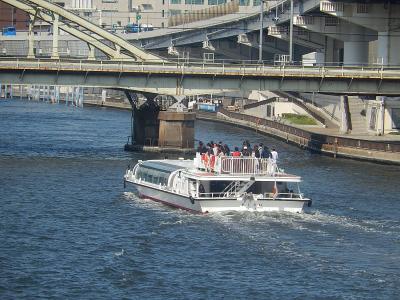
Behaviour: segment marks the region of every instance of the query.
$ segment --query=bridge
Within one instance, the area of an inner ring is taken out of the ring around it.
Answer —
[[[241,60],[199,60],[191,59],[179,60],[167,59],[142,49],[156,49],[196,43],[203,40],[203,48],[210,51],[216,50],[210,41],[238,36],[237,42],[252,48],[260,48],[260,41],[254,38],[259,22],[259,16],[255,11],[238,19],[233,16],[223,16],[215,23],[207,22],[198,28],[180,28],[160,30],[145,34],[140,39],[138,35],[122,37],[97,26],[81,17],[45,0],[0,0],[23,10],[31,15],[31,20],[28,35],[27,58],[15,57],[5,57],[0,59],[0,84],[75,85],[125,90],[132,104],[133,99],[128,91],[139,92],[150,98],[160,94],[178,96],[209,94],[234,93],[245,98],[253,91],[304,92],[352,95],[377,95],[396,96],[400,94],[398,83],[400,75],[399,58],[398,52],[392,51],[397,42],[397,37],[388,33],[397,24],[354,24],[343,11],[367,11],[364,6],[328,1],[311,0],[295,1],[295,17],[288,13],[287,1],[274,1],[278,4],[261,15],[269,36],[284,41],[291,40],[297,47],[296,57],[313,49],[325,49],[325,59],[335,63],[295,64],[291,59],[277,65]],[[53,25],[53,33],[49,38],[52,42],[49,58],[36,58],[32,26],[38,18]],[[84,59],[69,59],[59,54],[59,30],[63,30],[87,45],[89,55]],[[378,38],[380,52],[382,59],[380,64],[370,64],[366,58],[366,46],[370,40]],[[270,53],[287,53],[287,49],[280,48],[277,44],[264,43],[264,50]],[[344,56],[341,62],[335,54],[335,40],[340,40],[339,45],[344,51]],[[293,37],[293,30],[288,31],[287,22],[301,30]],[[384,100],[377,99],[379,111],[385,111]],[[316,8],[330,16],[310,15]],[[332,18],[340,19],[340,26],[332,27],[330,23]],[[323,28],[329,24],[331,31],[325,33]],[[350,36],[342,33],[347,29],[352,32]],[[135,40],[134,44],[127,41],[126,37]],[[378,7],[380,13],[388,8]],[[240,23],[240,29],[231,25]],[[170,30],[170,34],[166,34],[164,30]],[[163,121],[169,121],[165,115]],[[182,117],[182,124],[187,121]]]
[[[244,62],[237,64],[227,61],[209,63],[192,61],[183,62],[148,60],[142,62],[103,60],[34,59],[12,58],[0,58],[0,82],[4,84],[34,84],[73,85],[122,89],[156,94],[173,95],[185,95],[214,94],[232,92],[238,93],[243,97],[247,96],[254,90],[331,93],[338,94],[400,95],[400,68],[377,66],[343,66],[339,67],[323,66],[313,67],[285,65],[279,66],[260,64],[253,62]]]

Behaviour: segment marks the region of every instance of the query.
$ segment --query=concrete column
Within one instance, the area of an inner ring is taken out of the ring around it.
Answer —
[[[170,147],[184,149],[194,149],[194,127],[195,115],[194,113],[180,112],[167,111],[163,111],[159,113],[158,118],[160,120],[159,131],[159,143],[158,143],[160,147]]]
[[[368,64],[368,56],[369,42],[344,42],[344,56],[343,61],[344,65],[351,65]]]
[[[29,27],[28,32],[28,53],[27,57],[29,58],[33,58],[35,57],[34,50],[34,37],[33,28],[34,20],[34,16],[30,15]]]
[[[400,36],[398,36],[397,32],[391,31],[393,32],[378,32],[378,62],[382,62],[384,66],[385,65],[400,65],[400,53],[398,49],[400,48]]]
[[[158,121],[159,107],[152,101],[147,101],[136,109],[134,113],[134,133],[133,135],[135,139],[136,144],[140,145],[153,146],[158,146],[159,130],[159,119]]]
[[[340,104],[341,118],[340,129],[340,133],[345,134],[347,134],[349,131],[349,120],[348,101],[348,97],[343,95],[344,96],[340,96]]]
[[[385,106],[386,96],[377,96],[376,99],[380,104],[377,114],[376,125],[377,135],[384,135],[385,133],[385,126],[384,128],[385,120]]]
[[[59,16],[58,14],[54,14],[53,27],[53,36],[52,53],[51,58],[53,59],[57,59],[59,58],[58,47],[59,29]]]
[[[334,40],[331,38],[327,36],[325,36],[325,47],[324,51],[325,61],[327,63],[331,63],[335,62],[334,57]]]
[[[88,60],[95,60],[95,47],[88,43],[87,45],[89,49],[88,58]]]

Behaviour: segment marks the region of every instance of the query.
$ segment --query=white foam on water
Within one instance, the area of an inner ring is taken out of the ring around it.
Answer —
[[[392,234],[400,236],[400,233],[395,231],[400,226],[396,225],[391,225],[387,226],[387,221],[371,220],[365,220],[367,219],[359,220],[345,216],[327,214],[317,210],[310,214],[300,214],[296,215],[296,219],[299,221],[308,223],[312,224],[329,225],[334,225],[339,226],[343,228],[350,229],[354,229],[370,233],[377,233],[385,235],[390,235]],[[391,229],[393,230],[386,230]]]
[[[116,256],[120,256],[124,255],[124,249],[120,249],[122,250],[119,252],[115,252],[114,255]]]

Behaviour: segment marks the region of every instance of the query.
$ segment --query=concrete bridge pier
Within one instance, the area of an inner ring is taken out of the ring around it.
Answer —
[[[158,141],[160,147],[171,147],[181,149],[194,149],[194,128],[195,114],[187,112],[161,111],[158,116],[159,124],[159,143]]]
[[[133,110],[133,134],[134,140],[132,140],[132,144],[144,146],[158,146],[159,130],[159,119],[158,121],[159,107],[153,100],[149,100],[144,103],[137,108],[135,104],[132,108]]]
[[[148,100],[139,106],[137,95],[125,90],[125,92],[132,106],[131,129],[131,141],[125,146],[125,150],[132,151],[136,151],[147,150],[157,152],[193,152],[194,146],[194,124],[195,116],[193,113],[172,111],[160,111],[160,108],[153,98],[159,95],[154,94],[142,93]]]

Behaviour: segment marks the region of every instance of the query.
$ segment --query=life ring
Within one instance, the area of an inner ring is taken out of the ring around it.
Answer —
[[[195,201],[193,197],[191,196],[190,195],[189,199],[191,203],[191,204],[195,204]]]

